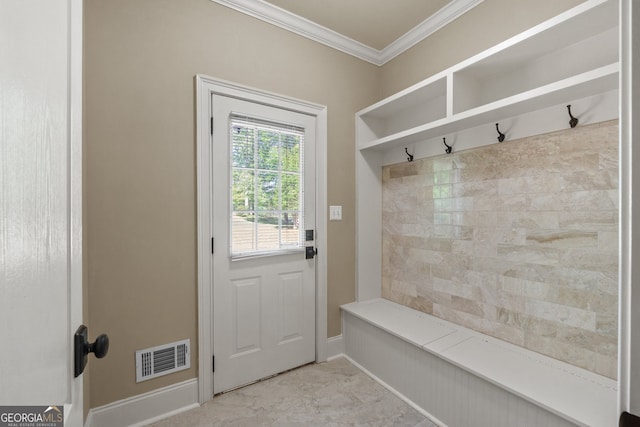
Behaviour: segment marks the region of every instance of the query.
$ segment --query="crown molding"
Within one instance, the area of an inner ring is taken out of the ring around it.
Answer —
[[[341,34],[262,0],[210,0],[253,17],[277,26],[360,59],[379,66],[383,65],[479,4],[485,0],[454,0],[427,19],[415,27],[382,50],[375,49],[362,43]]]
[[[366,45],[320,25],[266,2],[262,0],[211,0],[217,3],[223,5],[248,15],[328,46],[366,61],[379,65],[380,51]]]
[[[453,0],[434,14],[387,46],[380,52],[379,60],[381,65],[385,64],[442,28],[484,1],[485,0]]]

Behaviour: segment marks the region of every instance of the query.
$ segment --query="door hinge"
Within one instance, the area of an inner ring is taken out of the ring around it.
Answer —
[[[213,126],[214,120],[212,116],[210,119],[210,134],[213,135]]]
[[[215,355],[213,355],[212,358],[212,372],[215,372]]]
[[[211,253],[214,254],[214,239],[212,236],[211,241]]]

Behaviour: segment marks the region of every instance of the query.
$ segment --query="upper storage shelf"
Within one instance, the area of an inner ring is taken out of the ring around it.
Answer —
[[[590,0],[533,28],[357,113],[358,149],[386,149],[409,143],[414,143],[475,126],[615,89],[618,87],[618,2],[614,0]]]

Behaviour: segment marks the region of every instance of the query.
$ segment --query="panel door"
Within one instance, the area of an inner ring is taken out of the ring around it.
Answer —
[[[211,100],[214,120],[212,141],[213,187],[213,308],[214,312],[213,347],[215,358],[214,393],[226,391],[313,361],[315,356],[315,256],[306,257],[305,246],[313,246],[313,236],[304,231],[314,230],[315,172],[314,145],[315,117],[220,95],[213,95]]]

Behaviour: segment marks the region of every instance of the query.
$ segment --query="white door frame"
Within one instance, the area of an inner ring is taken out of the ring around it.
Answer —
[[[640,256],[640,233],[632,225],[633,219],[640,225],[640,197],[633,197],[633,186],[640,190],[640,173],[634,173],[633,165],[640,161],[640,150],[634,146],[640,134],[640,109],[633,110],[634,101],[640,94],[640,36],[637,29],[640,22],[640,8],[636,1],[629,0],[620,0],[620,58],[621,64],[620,75],[620,155],[620,262],[619,329],[619,364],[618,368],[619,396],[619,413],[624,411],[640,416],[640,322],[640,313],[636,307],[640,307],[640,269],[637,263]]]
[[[213,352],[213,276],[211,246],[211,240],[213,236],[211,188],[212,178],[210,121],[212,116],[211,109],[212,94],[227,96],[316,116],[316,246],[319,254],[316,261],[316,362],[326,361],[327,355],[327,201],[326,193],[327,149],[327,107],[214,78],[203,75],[196,75],[196,86],[197,179],[198,271],[198,376],[199,400],[201,404],[211,399],[213,394],[212,358]]]
[[[83,323],[83,189],[83,42],[83,14],[84,2],[80,0],[69,0],[69,51],[69,133],[69,190],[70,194],[69,209],[69,231],[70,235],[69,258],[69,284],[70,306],[69,321],[72,330],[68,332],[69,338],[70,355],[74,355],[75,345],[72,333]],[[65,425],[73,426],[79,425],[84,416],[84,375],[71,379],[71,406],[67,420],[65,415]],[[69,360],[69,373],[74,373],[74,360]]]

